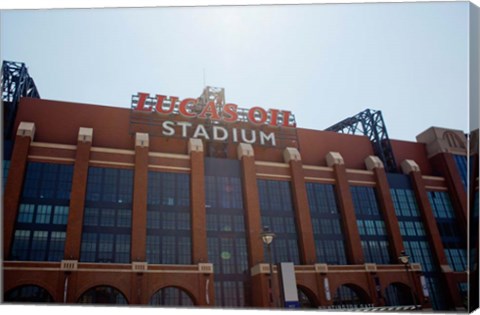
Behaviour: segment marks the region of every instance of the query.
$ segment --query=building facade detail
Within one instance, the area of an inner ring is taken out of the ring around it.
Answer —
[[[457,222],[466,224],[467,212],[466,190],[454,156],[466,147],[458,132],[431,130],[418,137],[423,141],[406,145],[413,153],[403,152],[396,157],[402,173],[389,173],[362,136],[341,135],[352,144],[342,144],[329,132],[297,130],[299,144],[294,146],[268,147],[247,143],[229,143],[225,145],[226,159],[210,155],[207,140],[198,138],[181,139],[160,137],[138,130],[132,133],[119,131],[117,137],[111,138],[109,132],[122,123],[103,121],[101,116],[88,122],[68,114],[73,109],[94,116],[102,111],[85,105],[25,99],[19,105],[16,137],[4,192],[4,297],[8,300],[31,291],[54,303],[89,303],[102,296],[114,297],[117,303],[140,305],[160,305],[230,307],[283,307],[280,262],[293,262],[300,306],[318,308],[416,305],[425,309],[460,309],[463,305],[461,286],[468,281],[466,270],[457,262],[463,258],[462,245],[467,236],[459,233],[454,242],[445,238],[443,227]],[[55,119],[70,117],[73,127],[61,133],[35,107],[55,108]],[[130,111],[123,109],[108,109],[115,121],[128,122]],[[260,235],[267,225],[275,234],[271,249],[264,245]],[[406,251],[410,259],[405,264],[399,260]],[[404,144],[391,140],[393,149]],[[46,256],[30,254],[44,251]]]

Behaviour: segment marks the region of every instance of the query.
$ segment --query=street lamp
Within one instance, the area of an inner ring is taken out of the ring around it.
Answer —
[[[275,233],[271,232],[269,227],[264,225],[262,233],[260,235],[264,244],[267,246],[268,255],[269,259],[269,292],[270,306],[274,307],[273,296],[273,288],[272,284],[273,268],[273,261],[272,257],[271,248],[270,246],[272,242],[275,237]]]
[[[417,309],[416,296],[415,298],[414,289],[414,284],[412,280],[411,279],[410,271],[409,270],[410,266],[409,259],[410,259],[409,255],[406,254],[405,251],[401,251],[400,255],[398,258],[401,264],[402,263],[405,267],[405,269],[407,273],[407,277],[411,287],[410,294],[411,292],[412,301],[414,304],[414,309]]]

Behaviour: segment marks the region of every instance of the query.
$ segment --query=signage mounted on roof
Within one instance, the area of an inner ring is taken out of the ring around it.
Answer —
[[[221,121],[231,123],[242,121],[247,121],[252,124],[256,125],[260,125],[264,124],[275,127],[295,127],[295,121],[290,111],[283,111],[276,109],[266,109],[256,106],[247,110],[239,108],[238,105],[232,103],[220,104],[214,100],[209,101],[205,104],[201,104],[198,98],[187,98],[180,101],[178,97],[172,96],[157,95],[153,98],[148,93],[138,93],[137,97],[132,97],[132,109],[136,111],[151,112],[155,112],[161,115],[179,114],[187,118],[211,119],[213,121]]]
[[[182,100],[174,96],[157,95],[153,97],[146,93],[140,93],[132,96],[132,113],[140,113],[155,114],[154,119],[162,121],[159,124],[162,136],[179,136],[183,138],[201,138],[208,140],[227,142],[240,142],[263,145],[276,146],[276,134],[279,130],[294,129],[296,125],[294,115],[289,111],[284,111],[276,109],[267,109],[257,106],[247,109],[241,108],[237,105],[232,103],[226,103],[216,98],[201,97],[197,98],[186,98]],[[179,119],[173,119],[176,115]]]

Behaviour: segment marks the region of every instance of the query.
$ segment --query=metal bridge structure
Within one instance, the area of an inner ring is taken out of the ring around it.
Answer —
[[[381,111],[377,110],[367,109],[351,117],[345,119],[325,129],[325,131],[332,131],[340,133],[356,135],[360,134],[368,137],[372,144],[375,153],[382,161],[387,172],[396,173],[398,170],[392,148],[388,135],[387,130]]]
[[[4,125],[3,130],[3,140],[12,140],[13,133],[13,129],[19,101],[21,97],[41,98],[33,80],[28,73],[25,63],[9,61],[3,61],[1,71],[2,93],[3,115],[4,115],[3,120]]]

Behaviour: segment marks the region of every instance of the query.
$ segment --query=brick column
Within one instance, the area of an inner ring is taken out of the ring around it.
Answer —
[[[35,132],[35,124],[28,122],[21,122],[19,125],[11,158],[11,162],[4,193],[3,216],[3,243],[4,249],[3,256],[8,259],[12,243],[15,224],[22,192],[23,183],[27,165],[28,155],[30,144],[33,140]]]
[[[205,167],[203,142],[199,139],[191,138],[188,143],[188,149],[191,159],[191,183],[190,187],[191,211],[192,245],[192,263],[195,264],[209,261],[208,260],[207,244],[206,223],[205,194]]]
[[[264,252],[263,243],[261,239],[260,234],[262,231],[261,216],[259,204],[259,199],[257,182],[255,164],[254,153],[252,145],[244,143],[240,143],[237,148],[237,152],[238,158],[241,162],[243,200],[245,212],[245,218],[247,242],[249,269],[264,261]]]
[[[316,252],[313,234],[313,230],[304,177],[303,168],[299,151],[295,148],[286,148],[284,151],[284,159],[290,166],[293,202],[296,220],[297,233],[299,240],[300,259],[302,264],[314,264],[316,260]]]
[[[145,133],[136,133],[135,138],[135,167],[134,178],[133,199],[132,220],[131,261],[134,262],[146,261],[146,243],[147,207],[148,174],[149,135]]]
[[[383,164],[379,158],[375,156],[370,156],[365,159],[365,163],[368,170],[373,170],[376,181],[376,185],[378,196],[379,204],[385,222],[389,240],[390,248],[390,257],[393,263],[397,263],[398,258],[404,249],[403,242],[399,227],[398,220],[395,211],[385,170]]]
[[[241,164],[242,180],[243,202],[245,213],[245,222],[249,269],[250,271],[250,297],[252,306],[257,307],[269,307],[269,295],[268,291],[267,278],[262,271],[262,266],[265,261],[264,256],[264,247],[260,235],[263,230],[261,220],[261,216],[256,171],[254,153],[252,145],[244,143],[240,143],[237,148],[237,155]]]
[[[438,264],[442,269],[447,268],[449,270],[448,261],[445,255],[444,249],[433,212],[423,181],[419,166],[412,160],[405,160],[400,164],[404,173],[409,175],[411,180],[423,222],[427,231],[428,237]]]
[[[349,264],[364,264],[364,257],[362,249],[360,235],[359,235],[355,212],[350,188],[347,177],[346,170],[342,156],[337,152],[329,152],[326,157],[328,166],[333,167],[336,184],[335,187],[339,209],[343,224],[343,229],[345,236],[347,257]]]
[[[86,128],[80,127],[77,142],[77,147],[73,173],[71,194],[65,244],[65,251],[64,258],[70,260],[79,260],[80,256],[80,250],[82,233],[83,219],[88,174],[88,170],[91,145],[92,147],[93,132],[93,128]]]
[[[433,252],[434,257],[442,272],[442,282],[448,287],[447,294],[448,304],[455,305],[458,300],[458,289],[455,283],[450,276],[452,271],[448,263],[441,238],[427,193],[423,181],[422,175],[419,166],[412,160],[406,160],[401,163],[401,167],[404,173],[409,175],[411,180],[422,218]]]

